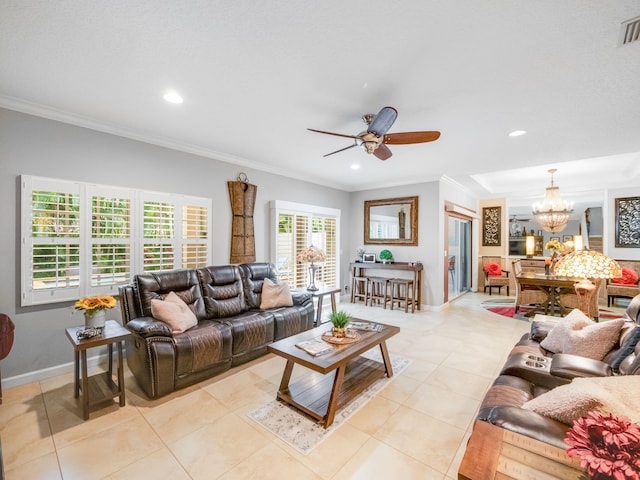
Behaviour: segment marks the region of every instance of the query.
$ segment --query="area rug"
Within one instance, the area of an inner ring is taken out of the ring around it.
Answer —
[[[337,411],[334,422],[329,428],[325,429],[316,420],[300,411],[277,400],[272,401],[261,407],[246,414],[253,420],[300,452],[306,455],[366,404],[372,398],[397,377],[412,362],[408,359],[394,355],[390,355],[394,375],[390,378],[384,377],[375,382],[349,403]],[[378,349],[373,349],[362,356],[382,363],[382,358]]]
[[[515,310],[515,300],[502,299],[498,301],[490,300],[483,302],[482,306],[489,311],[506,317],[527,321],[531,318],[526,316],[532,309],[534,307],[520,306],[516,315]],[[624,309],[620,309],[599,307],[599,318],[604,319],[618,318],[624,315]]]

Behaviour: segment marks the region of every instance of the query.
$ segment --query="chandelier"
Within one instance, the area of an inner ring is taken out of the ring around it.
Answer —
[[[537,222],[541,225],[544,230],[552,233],[556,233],[561,231],[565,228],[570,216],[573,211],[573,202],[563,201],[560,196],[559,187],[554,186],[553,175],[558,169],[551,169],[547,171],[551,174],[551,186],[547,187],[545,193],[542,203],[535,203],[533,206],[533,214]]]

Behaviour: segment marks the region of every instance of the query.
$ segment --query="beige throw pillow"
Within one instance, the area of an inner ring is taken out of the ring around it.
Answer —
[[[552,329],[544,340],[540,343],[541,347],[554,353],[561,353],[577,355],[598,360],[602,360],[618,341],[621,329],[624,323],[623,319],[608,320],[601,323],[594,323],[576,308],[567,317]]]
[[[164,298],[164,300],[154,299],[151,300],[151,309],[153,317],[168,324],[172,329],[172,333],[181,333],[196,325],[198,323],[195,315],[185,302],[174,292],[170,292]]]
[[[559,320],[553,328],[549,331],[547,335],[540,343],[541,347],[553,353],[562,353],[565,338],[567,337],[569,329],[580,329],[586,326],[595,323],[590,319],[579,309],[573,309],[567,316]]]
[[[626,416],[636,422],[640,421],[640,405],[637,400],[637,396],[640,389],[640,375],[629,375],[628,376],[576,378],[569,384],[557,387],[523,404],[523,409],[532,411],[570,425],[578,418],[585,415],[592,409],[604,414],[612,413],[617,416]]]
[[[266,309],[279,307],[292,306],[293,302],[288,282],[284,281],[277,284],[272,281],[268,278],[265,278],[263,284],[261,299],[260,309]]]

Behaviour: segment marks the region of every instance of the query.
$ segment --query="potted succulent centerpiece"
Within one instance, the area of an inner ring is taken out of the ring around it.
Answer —
[[[351,319],[351,315],[344,311],[337,311],[330,314],[330,320],[333,326],[331,332],[333,337],[342,338],[346,336],[346,326]]]
[[[379,254],[379,257],[382,262],[382,263],[389,264],[387,263],[392,263],[393,259],[393,255],[392,254],[389,250],[385,249],[386,250],[382,250]]]

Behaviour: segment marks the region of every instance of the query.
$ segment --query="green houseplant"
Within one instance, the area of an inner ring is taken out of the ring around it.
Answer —
[[[379,255],[380,260],[384,263],[391,263],[393,259],[393,255],[392,254],[389,250],[385,249],[380,252]]]
[[[333,326],[332,331],[332,335],[335,337],[344,337],[346,334],[346,326],[351,319],[351,315],[344,311],[337,311],[330,314],[330,320]]]

